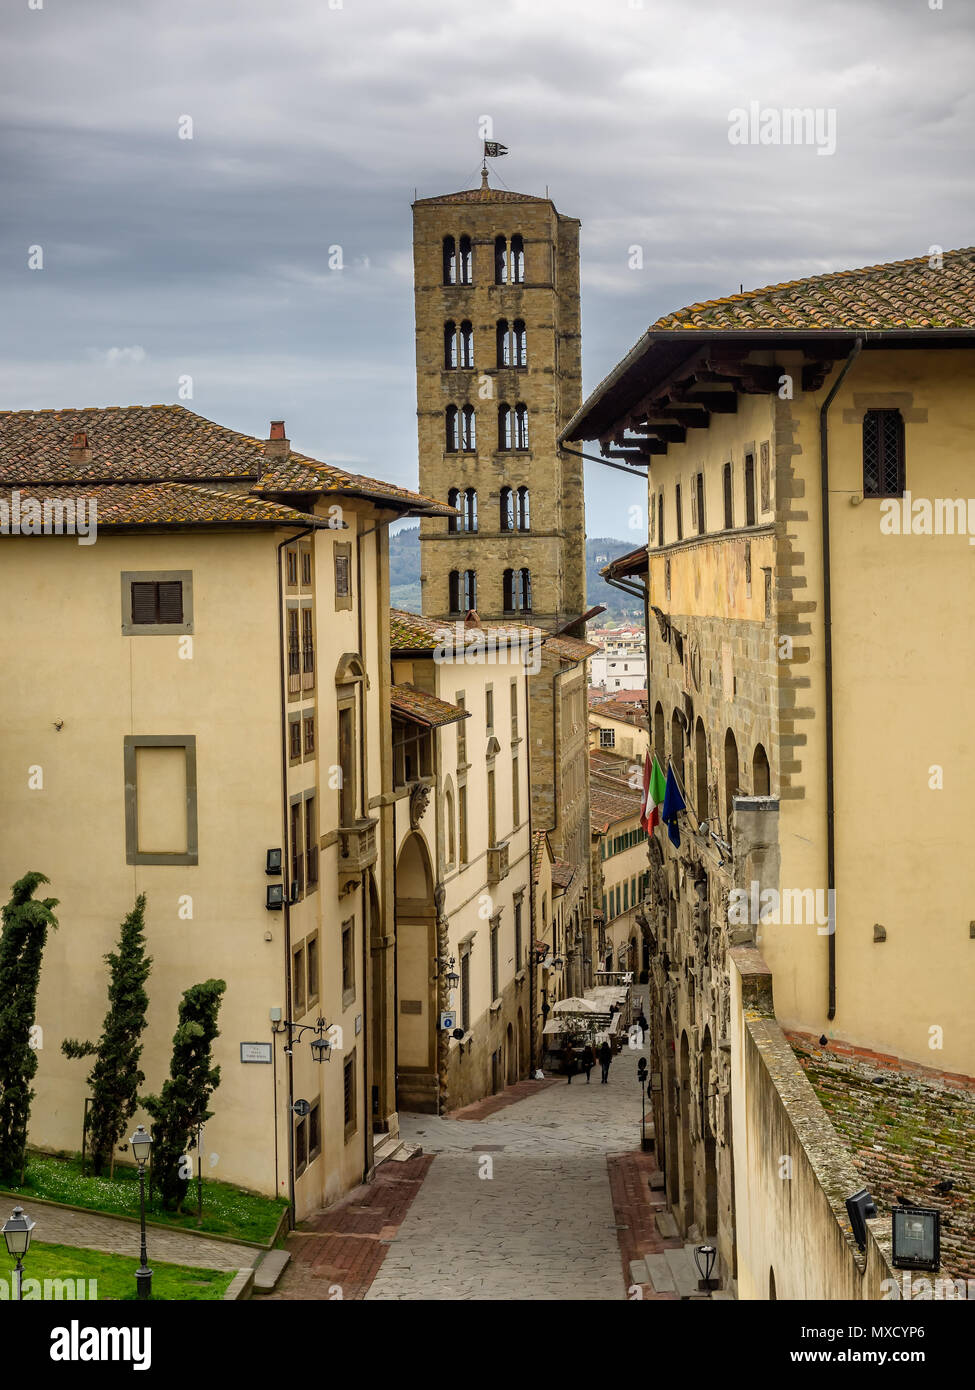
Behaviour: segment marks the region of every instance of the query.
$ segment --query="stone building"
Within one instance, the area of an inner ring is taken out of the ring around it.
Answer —
[[[484,171],[480,188],[417,200],[413,206],[419,460],[420,487],[459,513],[430,524],[421,519],[421,585],[424,616],[454,621],[474,610],[484,623],[532,622],[544,635],[529,687],[531,830],[547,832],[552,852],[569,870],[555,868],[567,936],[566,969],[576,990],[589,981],[593,906],[589,880],[589,820],[586,715],[587,659],[594,649],[585,641],[585,534],[582,460],[559,447],[558,435],[580,403],[579,221],[559,213],[550,199],[490,188]]]
[[[641,823],[641,765],[616,753],[590,751],[590,804],[593,836],[595,840],[599,879],[594,881],[594,895],[600,906],[600,922],[597,933],[599,970],[641,972],[649,968],[648,944],[642,927],[643,903],[648,889],[647,834]]]
[[[975,326],[975,279],[971,250],[797,281],[680,310],[657,321],[586,403],[563,436],[625,451],[648,476],[649,545],[607,567],[610,579],[646,590],[651,745],[684,789],[678,850],[659,829],[649,844],[656,1141],[681,1229],[716,1240],[722,1277],[746,1297],[876,1297],[887,1266],[889,1213],[869,1224],[865,1261],[854,1248],[844,1207],[857,1175],[796,1060],[783,1028],[969,1076],[975,1069],[975,950],[965,804],[975,764],[963,731],[973,662],[968,619],[975,593],[969,543],[975,512],[965,460],[972,444],[970,352]]]
[[[148,1093],[167,1076],[179,997],[188,986],[214,976],[227,981],[213,1054],[222,1071],[205,1140],[219,1179],[291,1200],[299,1218],[342,1195],[372,1172],[375,1138],[398,1131],[395,1088],[395,802],[390,718],[388,523],[444,508],[413,493],[324,464],[292,450],[280,421],[265,441],[219,426],[177,405],[0,414],[0,555],[5,591],[4,646],[22,655],[0,674],[3,764],[0,881],[8,885],[32,868],[48,874],[61,925],[45,950],[38,1007],[43,1036],[29,1139],[40,1148],[79,1149],[88,1065],[61,1055],[63,1037],[98,1038],[109,977],[103,961],[138,893],[147,893],[147,946],[153,962],[143,1065]],[[81,504],[97,522],[97,545],[65,531]],[[330,1046],[322,1063],[308,1045],[317,1032]],[[303,1117],[291,1109],[298,1097],[310,1103]]]

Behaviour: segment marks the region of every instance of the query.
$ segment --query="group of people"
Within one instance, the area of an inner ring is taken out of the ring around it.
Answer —
[[[587,1042],[578,1058],[571,1040],[567,1040],[562,1054],[569,1085],[577,1071],[584,1071],[588,1085],[597,1059],[601,1069],[601,1084],[608,1084],[608,1075],[613,1056],[612,1048],[608,1040],[604,1040],[596,1053],[591,1044]],[[645,1040],[646,1033],[649,1025],[642,1008],[636,1023],[641,1028],[641,1040]]]

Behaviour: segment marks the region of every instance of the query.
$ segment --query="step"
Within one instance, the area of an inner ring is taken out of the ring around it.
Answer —
[[[398,1134],[381,1134],[374,1137],[373,1159],[376,1165],[393,1156],[401,1146],[401,1141]]]
[[[660,1171],[654,1171],[649,1178],[649,1188],[654,1191],[663,1190],[665,1186],[665,1174]]]
[[[664,1257],[668,1265],[677,1292],[681,1299],[688,1299],[691,1295],[699,1292],[698,1288],[699,1276],[692,1257],[685,1248],[675,1250],[664,1250]]]
[[[679,1231],[675,1220],[672,1214],[668,1211],[658,1212],[655,1216],[655,1221],[660,1236],[665,1239],[674,1239],[679,1237]]]
[[[630,1279],[630,1285],[640,1285],[650,1282],[648,1267],[645,1260],[632,1260],[629,1265]]]
[[[658,1254],[648,1254],[644,1261],[653,1288],[656,1293],[675,1292],[676,1288],[669,1266],[663,1253]]]
[[[398,1148],[388,1156],[394,1161],[401,1162],[405,1162],[417,1155],[422,1155],[423,1151],[421,1145],[411,1145],[405,1142],[400,1142]]]
[[[270,1293],[275,1287],[291,1257],[289,1252],[285,1250],[271,1250],[264,1255],[254,1272],[254,1279],[253,1290],[255,1294]]]

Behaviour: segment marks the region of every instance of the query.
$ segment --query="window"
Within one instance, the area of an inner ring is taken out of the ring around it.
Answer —
[[[355,980],[354,937],[355,919],[350,919],[342,924],[342,975],[343,1007],[347,1006],[354,1000],[356,988]]]
[[[675,513],[676,535],[677,540],[681,541],[683,537],[682,493],[680,484],[675,484]]]
[[[456,328],[456,322],[448,319],[444,326],[444,368],[448,370],[456,368],[458,363]]]
[[[319,941],[318,934],[316,933],[306,940],[307,1000],[309,1008],[317,1002],[319,995]]]
[[[518,741],[519,735],[518,680],[512,680],[510,684],[510,706],[511,728],[511,739],[513,743]]]
[[[154,865],[194,865],[198,863],[196,736],[126,735],[123,740],[123,757],[126,863]]]
[[[768,758],[762,744],[758,744],[754,751],[752,764],[753,768],[753,794],[757,796],[770,796],[770,768]]]
[[[506,318],[497,321],[496,332],[497,368],[518,368],[527,366],[527,339],[525,322],[520,319],[514,321],[512,326]]]
[[[460,1025],[466,1031],[470,1031],[470,952],[462,948],[460,964],[461,981],[460,986]]]
[[[500,492],[500,530],[505,531],[512,531],[514,527],[513,489],[505,485]]]
[[[289,719],[289,758],[291,762],[299,761],[301,757],[301,722],[299,717],[296,716]]]
[[[474,367],[474,350],[473,329],[470,321],[465,320],[460,324],[459,339],[459,363],[461,368],[470,369]]]
[[[611,728],[600,728],[599,733],[599,744],[600,748],[604,748],[611,749],[615,748],[615,743],[616,731]]]
[[[312,581],[312,557],[310,549],[302,548],[301,553],[301,582],[303,587],[311,587]]]
[[[344,1134],[346,1141],[357,1130],[357,1105],[355,1063],[355,1052],[345,1059],[343,1080],[344,1084]]]
[[[702,471],[696,475],[695,482],[696,506],[696,521],[698,534],[705,534],[706,526],[704,494],[704,475]]]
[[[470,486],[464,493],[461,519],[463,531],[476,532],[478,528],[477,519],[477,491]]]
[[[724,529],[732,529],[734,524],[732,467],[730,462],[724,465],[723,474]]]
[[[671,724],[671,758],[674,770],[683,788],[684,782],[684,749],[683,724],[680,713],[675,707],[672,715]]]
[[[456,406],[451,405],[446,408],[445,417],[445,452],[457,452],[460,446],[459,425],[459,414]]]
[[[664,494],[662,489],[658,495],[658,544],[661,548],[665,543],[664,506]]]
[[[160,635],[192,633],[192,571],[169,571],[165,572],[123,572],[121,576],[122,602],[122,635]]]
[[[656,493],[650,497],[650,508],[648,533],[650,541],[656,541]]]
[[[351,552],[352,548],[350,542],[334,543],[333,550],[334,581],[335,589],[335,610],[351,609],[353,602],[351,580]]]
[[[490,976],[491,996],[492,1002],[500,997],[500,920],[496,918],[491,924],[490,933]]]
[[[306,873],[308,890],[312,891],[318,885],[318,870],[319,864],[316,798],[312,795],[306,796],[304,805]]]
[[[306,757],[313,755],[315,751],[315,718],[313,712],[304,715],[303,722],[304,744],[304,753]]]
[[[294,694],[300,691],[300,650],[298,610],[297,606],[287,608],[287,635],[288,657],[289,693]]]
[[[755,476],[754,455],[746,452],[745,459],[745,471],[744,475],[745,487],[745,526],[754,526],[756,518],[755,507]]]
[[[702,719],[698,717],[695,728],[695,768],[696,800],[695,811],[699,820],[706,820],[709,814],[708,803],[708,765],[706,733]]]
[[[516,972],[522,968],[523,942],[522,937],[523,933],[522,918],[523,902],[521,896],[515,900],[513,908],[514,916],[514,965]]]
[[[517,589],[516,594],[519,610],[525,613],[532,613],[532,596],[530,572],[526,567],[517,572],[516,581]]]
[[[467,805],[467,787],[461,784],[458,788],[458,817],[459,839],[459,862],[462,866],[468,864],[468,828]]]
[[[463,451],[471,452],[476,450],[476,425],[474,408],[470,405],[465,405],[460,413],[461,427],[460,445]]]
[[[410,722],[394,719],[392,747],[394,787],[402,787],[420,778],[431,776],[433,770],[432,731]]]
[[[299,798],[290,803],[290,836],[292,893],[293,898],[301,897],[304,889],[304,847],[302,817],[302,804]]]
[[[500,319],[496,325],[496,362],[498,368],[509,367],[511,363],[509,323],[507,319]]]
[[[298,581],[298,558],[296,550],[289,548],[286,552],[287,586],[292,588],[297,587]]]
[[[461,592],[460,571],[450,571],[448,578],[449,597],[448,599],[450,611],[455,614],[460,613],[461,603]],[[456,523],[452,523],[452,529],[456,529]]]
[[[320,1101],[314,1101],[307,1117],[308,1127],[308,1157],[309,1163],[321,1154],[321,1136]]]
[[[499,405],[499,450],[524,450],[529,448],[528,415],[527,406],[523,403],[517,403],[513,410],[508,404]]]
[[[878,409],[866,411],[863,421],[862,441],[863,449],[863,493],[865,497],[898,497],[903,495],[905,486],[904,432],[902,417],[899,410]]]
[[[307,1117],[299,1117],[295,1125],[295,1170],[296,1176],[300,1176],[307,1166],[308,1156],[308,1136]]]
[[[313,612],[309,606],[301,610],[302,622],[302,667],[303,673],[302,688],[311,688],[314,683],[314,653]]]
[[[471,239],[467,234],[460,237],[459,249],[458,272],[458,281],[462,284],[472,284],[472,244]]]
[[[520,486],[517,490],[517,530],[525,532],[530,531],[530,504],[529,489],[525,486]]]
[[[302,1016],[306,1011],[305,964],[305,951],[303,943],[293,951],[292,960],[292,981],[293,1003],[296,1018]]]
[[[524,244],[522,235],[516,234],[511,238],[510,263],[510,277],[511,283],[524,283],[525,274]]]
[[[770,471],[770,463],[769,442],[765,441],[760,444],[760,501],[761,511],[766,514],[771,508]]]
[[[448,868],[454,867],[456,860],[456,831],[454,797],[452,789],[448,787],[444,800],[445,842],[446,848],[446,864]]]
[[[338,716],[339,755],[338,762],[341,773],[339,792],[339,822],[342,827],[352,826],[356,819],[355,735],[354,731],[355,721],[355,708],[351,704],[339,708]]]
[[[448,235],[443,238],[443,284],[456,284],[457,276],[456,244],[454,236]]]
[[[462,575],[463,611],[468,612],[475,611],[477,606],[477,587],[476,572],[472,570],[465,570]]]
[[[495,239],[494,261],[495,265],[495,284],[504,284],[508,282],[508,270],[507,239],[499,234]]]
[[[488,846],[493,847],[497,845],[496,826],[496,796],[495,773],[494,769],[490,768],[487,773],[487,810],[488,832]]]
[[[486,728],[489,733],[494,731],[494,695],[493,688],[489,686],[486,691],[485,700],[486,722]]]
[[[523,402],[515,405],[515,436],[514,449],[528,449],[529,445],[528,428],[528,414],[527,407]]]
[[[462,718],[456,725],[457,753],[458,768],[466,765],[466,718]],[[454,698],[454,703],[461,711],[466,711],[466,696],[464,692],[456,692]]]
[[[511,760],[512,778],[512,819],[513,829],[517,829],[520,823],[520,781],[519,762],[518,758],[513,756]]]
[[[512,351],[511,355],[512,359],[511,364],[516,367],[527,367],[527,336],[525,322],[519,319],[514,321],[513,330]]]
[[[733,808],[733,799],[739,789],[739,769],[737,743],[734,735],[730,728],[726,731],[724,752],[725,770],[725,805],[727,830],[729,840],[731,833],[731,819]]]

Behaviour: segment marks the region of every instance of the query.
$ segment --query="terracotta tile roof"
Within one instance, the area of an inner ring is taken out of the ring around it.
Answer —
[[[480,187],[472,189],[462,190],[454,193],[439,195],[416,200],[413,206],[436,205],[455,203],[546,203],[552,201],[547,198],[513,192],[509,190],[489,187]]]
[[[590,770],[590,821],[593,832],[604,833],[615,823],[639,816],[642,798],[642,785],[635,787],[630,785],[633,769],[633,760],[599,749],[591,749],[589,754]]]
[[[622,703],[614,699],[609,699],[590,706],[590,714],[614,721],[626,723],[647,730],[647,711],[630,703]],[[595,725],[590,727],[599,727]]]
[[[583,660],[599,651],[599,647],[584,641],[562,635],[549,637],[544,640],[543,647],[546,652],[551,652],[559,656],[563,660],[570,663],[576,663]]]
[[[265,442],[214,423],[178,404],[55,410],[0,412],[0,481],[18,485],[165,481],[198,482],[229,480],[252,482],[251,491],[260,494],[296,492],[366,496],[433,515],[451,515],[454,509],[403,488],[328,465],[293,451],[281,458],[265,455]],[[86,450],[71,449],[75,434],[87,435]]]
[[[851,1157],[883,1216],[905,1195],[915,1205],[942,1210],[941,1250],[944,1276],[975,1278],[975,1153],[970,1139],[975,1128],[975,1089],[954,1085],[926,1068],[914,1067],[878,1053],[865,1055],[839,1042],[824,1048],[791,1038],[792,1046],[835,1129],[849,1145]],[[954,1184],[947,1193],[936,1193],[934,1184],[947,1178]]]
[[[630,575],[648,574],[649,568],[648,545],[644,545],[632,551],[617,557],[608,564],[600,569],[600,574],[611,577],[624,577]]]
[[[577,873],[577,866],[560,859],[555,859],[552,866],[552,881],[553,885],[563,891],[568,889]]]
[[[613,703],[627,705],[647,705],[648,692],[646,688],[627,690],[622,689],[603,692],[596,688],[589,688],[590,706],[600,706],[607,703]]]
[[[15,489],[0,482],[0,496],[9,507],[13,490],[19,491],[21,511],[27,498],[77,503],[86,499],[97,503],[97,529],[139,526],[143,527],[213,525],[275,526],[292,525],[325,527],[328,522],[279,504],[240,493],[223,492],[216,489],[171,482],[83,486],[44,486]]]
[[[431,651],[449,639],[453,641],[459,625],[466,641],[474,641],[474,635],[479,633],[487,637],[494,633],[515,633],[519,639],[523,636],[530,640],[542,637],[541,630],[518,623],[479,623],[468,626],[460,619],[434,619],[421,616],[404,610],[391,609],[391,649]]]
[[[836,329],[975,328],[975,247],[944,253],[942,268],[933,270],[928,256],[808,277],[695,304],[663,316],[652,325],[651,332],[663,330]]]
[[[391,708],[393,713],[428,728],[441,727],[470,717],[471,713],[428,692],[423,691],[410,684],[405,683],[391,686]]]

